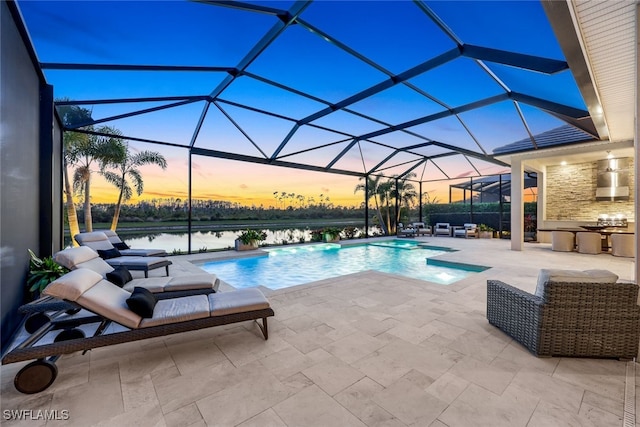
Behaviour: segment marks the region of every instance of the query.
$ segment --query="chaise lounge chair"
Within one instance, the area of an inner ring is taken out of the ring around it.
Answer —
[[[103,230],[102,232],[106,235],[110,242],[115,248],[119,250],[120,254],[124,256],[155,256],[160,257],[169,255],[164,249],[148,249],[130,248],[118,235],[115,231],[109,230]]]
[[[137,287],[142,287],[155,294],[158,299],[174,298],[184,296],[213,293],[218,291],[220,281],[216,275],[207,273],[189,275],[174,277],[167,276],[148,278],[132,278],[121,271],[116,272],[114,268],[104,260],[92,249],[86,246],[68,248],[53,254],[55,262],[70,270],[75,270],[79,268],[86,268],[96,272],[106,279],[118,283],[125,290],[131,292]],[[72,310],[74,307],[66,303],[58,301],[46,296],[24,305],[19,308],[19,312],[28,316],[25,322],[25,329],[31,334],[50,320],[50,315],[44,313],[60,310]]]
[[[203,272],[204,273],[172,277],[168,276],[148,278],[135,278],[123,284],[122,288],[130,292],[136,287],[143,287],[162,298],[160,294],[171,293],[170,299],[179,296],[187,296],[197,294],[217,292],[220,282],[216,275]],[[86,246],[65,248],[53,255],[55,262],[70,270],[81,268],[87,268],[98,273],[104,278],[108,280],[109,273],[113,273],[115,268],[99,257],[97,252]]]
[[[7,353],[2,359],[2,365],[35,359],[16,374],[14,384],[18,391],[29,394],[41,392],[50,386],[58,375],[55,362],[61,355],[101,347],[227,324],[262,319],[262,325],[258,324],[265,339],[268,339],[267,318],[275,314],[265,296],[258,289],[250,288],[235,291],[166,299],[151,303],[145,298],[142,311],[132,305],[132,294],[103,279],[100,274],[85,268],[80,268],[68,273],[50,284],[42,293],[48,296],[71,304],[82,310],[77,316],[70,316],[60,313],[19,345]],[[85,325],[97,326],[92,336],[85,338],[83,332],[77,327]],[[51,332],[62,330],[53,341],[43,339]],[[80,317],[85,311],[91,312],[88,316]],[[108,328],[117,323],[120,327]]]
[[[143,271],[146,278],[148,276],[148,271],[153,269],[165,267],[167,276],[169,275],[169,266],[172,262],[163,257],[147,256],[122,256],[119,250],[114,247],[107,236],[104,232],[77,233],[74,238],[80,245],[89,247],[94,250],[110,265],[114,267],[123,266],[130,270]]]

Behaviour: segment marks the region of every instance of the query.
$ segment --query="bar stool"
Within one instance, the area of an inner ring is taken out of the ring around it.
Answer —
[[[635,255],[635,236],[632,234],[612,234],[611,236],[612,256],[627,257],[633,258]]]
[[[600,254],[602,250],[602,238],[600,233],[590,232],[576,232],[576,238],[577,250],[579,253],[590,254]]]
[[[575,240],[573,232],[563,231],[552,231],[552,251],[558,251],[569,252],[574,250],[575,246]]]

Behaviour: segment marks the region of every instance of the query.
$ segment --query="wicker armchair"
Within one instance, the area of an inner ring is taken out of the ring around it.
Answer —
[[[631,283],[603,283],[557,282],[549,281],[544,284],[541,297],[533,295],[497,280],[487,280],[487,317],[490,323],[500,329],[537,356],[601,357],[606,358],[632,359],[637,356],[640,332],[640,308],[637,303],[638,293],[638,285]]]

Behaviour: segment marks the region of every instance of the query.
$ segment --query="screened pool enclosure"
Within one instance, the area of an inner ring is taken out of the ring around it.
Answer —
[[[568,125],[578,137],[549,143],[567,144],[602,138],[602,123],[590,116],[594,91],[574,76],[582,72],[579,61],[568,61],[576,47],[575,35],[559,32],[567,13],[551,2],[307,1],[204,1],[113,2],[21,1],[16,2],[47,84],[52,85],[56,109],[77,105],[90,111],[90,117],[79,120],[62,117],[65,133],[104,134],[104,129],[117,128],[131,145],[183,153],[188,162],[184,174],[189,202],[197,196],[192,189],[193,164],[206,157],[253,165],[265,165],[359,177],[379,176],[412,181],[423,192],[423,183],[510,173],[509,165],[495,155],[541,148],[536,136]]]

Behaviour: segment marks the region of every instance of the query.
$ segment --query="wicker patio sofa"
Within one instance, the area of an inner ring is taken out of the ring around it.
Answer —
[[[497,327],[525,347],[536,356],[558,356],[632,359],[637,356],[640,332],[640,308],[638,304],[638,286],[633,283],[618,283],[616,275],[605,270],[590,270],[582,272],[569,270],[543,270],[539,274],[536,296],[497,280],[487,280],[487,316],[489,323]]]

